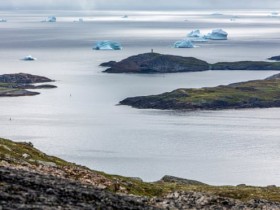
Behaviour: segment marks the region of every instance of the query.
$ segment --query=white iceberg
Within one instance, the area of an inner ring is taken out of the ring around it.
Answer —
[[[5,19],[0,18],[0,22],[7,22],[7,20]]]
[[[25,57],[21,60],[28,61],[33,61],[38,60],[30,55],[29,55]]]
[[[187,36],[189,39],[190,40],[193,42],[207,42],[207,41],[201,33],[199,29],[198,29],[191,31]]]
[[[202,37],[203,36],[200,31],[201,30],[197,29],[192,31],[186,36],[191,37]]]
[[[93,48],[93,49],[98,50],[121,50],[122,48],[121,44],[117,42],[106,40],[102,41],[98,41]]]
[[[128,18],[128,15],[125,15],[121,18]]]
[[[210,33],[209,33],[203,37],[206,39],[215,40],[227,40],[228,34],[228,33],[221,29],[215,29]]]
[[[48,17],[44,20],[41,22],[56,22],[57,20],[58,19],[54,16],[50,16]]]
[[[278,16],[280,14],[277,12],[271,12],[271,16]]]
[[[185,40],[178,41],[174,43],[174,48],[192,48],[196,47],[192,42],[192,41],[188,39],[183,39]]]

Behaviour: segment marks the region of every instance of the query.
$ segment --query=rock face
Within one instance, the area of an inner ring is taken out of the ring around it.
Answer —
[[[129,105],[136,108],[145,109],[159,109],[182,110],[192,110],[203,109],[207,110],[218,109],[229,109],[252,108],[261,108],[280,107],[280,85],[279,74],[269,79],[263,80],[250,81],[241,83],[237,83],[225,86],[220,86],[212,88],[188,89],[180,89],[170,92],[157,95],[127,98],[119,103],[123,105]]]
[[[269,60],[280,61],[280,56],[274,56],[268,59]]]
[[[186,179],[176,177],[172,176],[169,176],[167,175],[163,177],[159,182],[163,182],[174,183],[178,184],[191,185],[205,185],[207,184],[198,181]]]
[[[254,61],[241,61],[239,62],[221,62],[214,64],[211,65],[211,69],[214,70],[280,70],[280,63],[278,62],[272,62]]]
[[[8,74],[0,75],[0,83],[10,83],[23,84],[40,83],[51,82],[54,80],[51,80],[45,77],[28,74],[23,73],[19,73],[17,74]]]
[[[280,70],[280,62],[249,61],[229,62],[221,62],[213,64],[210,64],[205,61],[201,60],[191,57],[185,57],[170,55],[166,55],[155,53],[146,53],[133,56],[129,57],[119,62],[112,61],[100,64],[100,66],[107,67],[111,67],[103,72],[110,73],[168,73],[187,72],[191,72],[213,70]],[[178,46],[179,47],[181,43],[179,43]]]
[[[274,75],[270,77],[266,78],[266,80],[280,80],[280,73],[275,75]]]
[[[122,196],[103,190],[95,188],[89,185],[84,185],[78,182],[58,178],[53,176],[34,173],[21,170],[9,169],[4,167],[0,167],[0,180],[1,184],[0,191],[0,208],[9,210],[18,209],[74,209],[72,210],[81,209],[118,209],[122,210],[137,209],[144,209],[150,210],[159,208],[149,206],[145,201],[145,199],[136,197]]]
[[[146,53],[130,57],[119,62],[112,64],[111,68],[105,70],[105,72],[112,73],[164,73],[181,72],[200,71],[204,71],[209,69],[209,64],[206,62],[195,58],[189,57],[185,57],[168,55],[164,55],[156,53]]]
[[[39,85],[36,86],[31,84],[38,83],[43,83],[50,82],[54,81],[48,78],[29,74],[20,73],[18,74],[8,74],[0,75],[0,97],[6,97],[27,96],[32,96],[40,94],[37,92],[32,92],[25,89],[47,89],[56,88],[56,86],[47,84]]]
[[[152,200],[152,203],[161,208],[166,209],[180,210],[184,209],[197,210],[197,209],[202,210],[239,210],[262,209],[276,209],[274,210],[280,209],[280,204],[275,202],[268,202],[264,200],[251,200],[248,202],[244,202],[229,198],[225,198],[220,196],[216,196],[210,195],[206,193],[196,192],[182,192],[178,191],[178,192],[171,193],[162,198],[157,198]]]

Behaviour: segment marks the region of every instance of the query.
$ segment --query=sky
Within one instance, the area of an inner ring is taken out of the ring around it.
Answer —
[[[102,10],[174,10],[197,9],[272,9],[276,10],[280,8],[280,0],[0,0],[0,9],[65,9]]]

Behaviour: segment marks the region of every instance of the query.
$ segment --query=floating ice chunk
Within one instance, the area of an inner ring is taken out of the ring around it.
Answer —
[[[125,15],[121,18],[128,18],[128,15]]]
[[[192,42],[192,41],[188,39],[183,39],[185,40],[178,41],[174,43],[174,47],[177,48],[192,48],[196,47]]]
[[[192,31],[186,36],[191,37],[202,37],[202,34],[201,34],[199,29],[197,29]]]
[[[7,20],[5,19],[0,18],[0,22],[7,22]]]
[[[83,18],[79,18],[78,21],[75,20],[74,22],[84,22]]]
[[[217,12],[210,14],[213,16],[222,16],[224,14]]]
[[[198,29],[191,31],[187,36],[189,39],[190,40],[193,42],[207,42],[207,41],[201,33],[199,29]]]
[[[102,41],[98,41],[93,48],[93,49],[98,50],[121,50],[122,48],[121,44],[117,42],[106,40]]]
[[[41,22],[56,22],[57,20],[58,19],[54,16],[50,16],[48,17],[44,20]]]
[[[25,57],[21,60],[28,61],[33,61],[38,60],[30,55],[29,55]]]
[[[215,29],[210,33],[209,33],[203,37],[206,39],[215,40],[227,40],[228,33],[221,29]]]
[[[278,16],[280,14],[277,12],[271,12],[271,16]]]

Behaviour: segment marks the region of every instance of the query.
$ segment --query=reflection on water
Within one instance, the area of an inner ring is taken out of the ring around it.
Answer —
[[[0,37],[1,43],[0,57],[1,65],[0,73],[24,72],[47,76],[57,80],[58,90],[43,90],[41,95],[34,97],[0,98],[0,136],[21,141],[32,141],[35,146],[48,153],[106,172],[130,176],[139,176],[146,180],[156,180],[167,174],[200,180],[212,184],[234,184],[245,183],[259,185],[280,184],[279,156],[280,152],[279,140],[280,135],[279,131],[280,119],[279,109],[260,109],[184,112],[149,110],[138,110],[123,106],[116,106],[120,100],[130,96],[156,94],[184,87],[196,88],[224,84],[253,79],[261,79],[276,73],[272,71],[267,72],[239,71],[213,71],[192,73],[149,75],[104,74],[98,64],[111,60],[119,60],[134,54],[148,52],[152,47],[156,52],[198,57],[211,62],[235,60],[263,60],[279,53],[279,34],[278,19],[266,16],[266,11],[240,12],[225,11],[223,16],[215,17],[210,15],[211,11],[168,13],[127,13],[128,19],[123,21],[121,12],[111,14],[91,12],[54,12],[60,22],[52,24],[38,22],[47,16],[54,13],[5,12],[2,16],[10,21],[0,25],[1,31]],[[188,32],[199,27],[204,32],[217,28],[223,28],[230,33],[228,41],[210,42],[194,49],[176,49],[170,48],[173,42],[184,37]],[[125,50],[116,52],[93,51],[91,48],[95,40],[108,39],[122,42]],[[38,57],[38,61],[29,63],[18,60],[28,54]],[[233,15],[239,15],[238,19],[232,23],[227,20]],[[72,23],[80,17],[84,18],[85,23]]]

